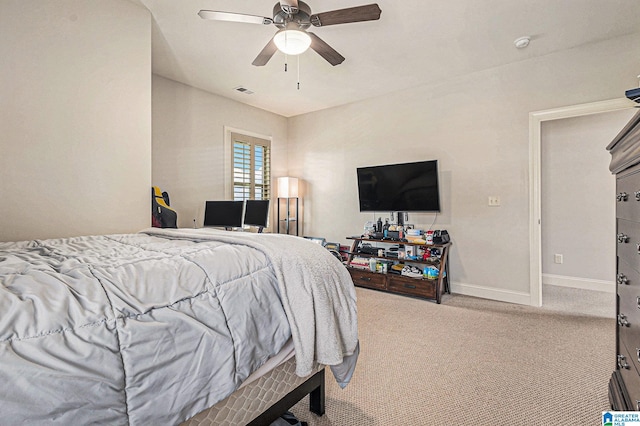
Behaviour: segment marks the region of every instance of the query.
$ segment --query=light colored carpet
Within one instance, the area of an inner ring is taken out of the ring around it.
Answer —
[[[616,306],[616,293],[611,293],[550,285],[542,285],[542,308],[555,311],[569,312],[582,315],[615,318]]]
[[[433,425],[600,425],[601,411],[608,409],[607,385],[615,363],[615,323],[613,318],[571,314],[456,295],[444,295],[442,304],[358,288],[359,331],[362,351],[352,382],[343,390],[339,388],[327,369],[326,415],[320,417],[308,412],[308,397],[291,409],[300,419],[309,422],[310,426]]]

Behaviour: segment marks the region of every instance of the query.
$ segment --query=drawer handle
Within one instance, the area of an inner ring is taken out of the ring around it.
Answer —
[[[618,273],[616,278],[617,284],[622,285],[622,284],[629,285],[629,279],[622,273]]]
[[[640,191],[636,191],[635,190],[634,195],[636,199],[636,201],[640,201]]]
[[[618,234],[617,235],[617,241],[620,243],[626,243],[629,241],[629,237],[625,234],[624,233],[620,233]]]
[[[638,362],[640,362],[640,348],[636,348],[636,351]]]
[[[618,325],[623,326],[629,327],[630,325],[630,323],[627,318],[626,315],[622,314],[618,314],[618,315],[617,319]]]
[[[622,192],[617,194],[617,201],[619,202],[623,201],[627,201],[628,199],[628,195],[626,192]]]
[[[637,306],[639,310],[640,308],[640,296],[638,296],[637,299]]]
[[[362,276],[358,278],[362,281],[371,281],[371,278],[370,277],[366,277]]]
[[[416,289],[416,286],[415,285],[407,284],[405,282],[404,287],[407,288],[412,289]]]
[[[617,355],[617,364],[619,369],[629,369],[629,365],[626,361],[626,357],[623,355]]]

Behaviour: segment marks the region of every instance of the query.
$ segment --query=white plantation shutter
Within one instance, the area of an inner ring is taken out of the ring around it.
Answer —
[[[270,141],[241,134],[231,133],[233,148],[232,152],[233,157],[232,160],[233,168],[232,173],[233,191],[233,200],[240,200],[254,199],[258,200],[269,199],[271,194],[270,187]]]

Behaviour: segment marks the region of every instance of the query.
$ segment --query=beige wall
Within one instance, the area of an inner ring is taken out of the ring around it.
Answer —
[[[375,216],[359,212],[355,169],[359,166],[438,158],[441,173],[442,213],[436,220],[433,228],[448,229],[452,235],[451,275],[454,291],[529,304],[529,190],[528,116],[529,112],[620,97],[626,89],[636,86],[640,48],[640,34],[582,47],[449,80],[436,85],[418,87],[379,98],[291,118],[289,130],[289,173],[307,181],[307,194],[304,200],[306,233],[346,243],[345,237],[362,232],[363,223]],[[427,214],[411,214],[409,222],[429,226],[434,218]],[[488,196],[500,196],[502,207],[487,207]]]
[[[171,206],[178,212],[178,227],[193,227],[195,218],[198,226],[202,226],[203,208],[205,200],[222,200],[226,198],[225,189],[225,169],[225,161],[230,161],[230,152],[225,145],[224,126],[253,134],[271,137],[273,185],[276,177],[285,175],[287,168],[287,118],[231,100],[158,76],[153,75],[153,184],[168,192],[171,200]],[[275,203],[272,203],[272,226],[274,221]]]
[[[0,125],[0,240],[5,241],[90,234],[136,231],[150,225],[151,127],[151,23],[148,11],[125,0],[3,0],[0,5]]]

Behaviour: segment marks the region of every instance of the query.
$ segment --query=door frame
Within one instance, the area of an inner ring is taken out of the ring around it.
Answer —
[[[542,307],[542,271],[541,258],[542,254],[541,239],[541,184],[540,180],[541,172],[541,127],[543,122],[554,120],[577,117],[632,108],[638,105],[625,98],[609,100],[569,106],[533,112],[529,113],[529,173],[530,177],[529,204],[529,212],[530,224],[529,228],[530,256],[530,306]]]

